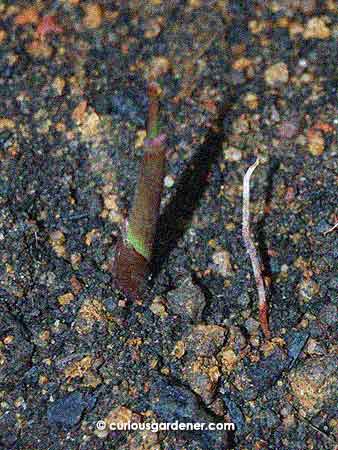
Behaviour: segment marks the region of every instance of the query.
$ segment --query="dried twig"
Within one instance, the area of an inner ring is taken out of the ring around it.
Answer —
[[[243,181],[243,209],[242,230],[242,234],[245,246],[250,258],[255,278],[259,300],[259,318],[262,330],[266,338],[270,339],[271,335],[268,320],[268,308],[264,284],[261,267],[261,265],[258,254],[250,234],[250,178],[253,172],[260,162],[258,157],[256,161],[252,166],[251,165],[245,174]]]
[[[330,233],[335,230],[338,226],[338,221],[336,224],[329,229],[324,232],[324,235],[328,235],[326,234]]]

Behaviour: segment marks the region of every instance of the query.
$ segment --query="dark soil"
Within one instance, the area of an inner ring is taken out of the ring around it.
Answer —
[[[72,0],[36,2],[35,10],[27,10],[27,2],[0,0],[0,315],[0,449],[171,449],[334,449],[337,429],[335,387],[337,308],[337,228],[327,233],[337,222],[337,6],[333,0],[263,1],[102,1],[98,4]],[[147,115],[146,85],[152,76],[161,84],[161,123],[168,136],[167,174],[150,281],[142,302],[131,304],[113,286],[111,270],[116,240],[133,196]],[[263,161],[252,176],[251,228],[263,263],[269,292],[271,341],[266,342],[259,327],[256,286],[241,235],[243,175],[258,154]],[[102,431],[95,428],[98,420],[110,422],[234,422],[237,430],[226,438],[226,432]],[[61,31],[40,32],[44,16],[53,16]]]

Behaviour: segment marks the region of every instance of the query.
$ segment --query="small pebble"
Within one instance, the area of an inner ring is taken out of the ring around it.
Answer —
[[[258,331],[260,327],[260,325],[258,321],[252,318],[248,318],[245,322],[245,327],[249,333],[250,334],[256,334]]]
[[[66,255],[65,237],[63,233],[61,231],[57,230],[52,232],[51,232],[49,236],[52,247],[56,254],[60,257],[65,257]]]
[[[164,21],[163,17],[159,16],[159,17],[150,18],[146,24],[145,28],[144,37],[147,39],[151,39],[156,37],[160,34]]]
[[[288,82],[289,77],[288,68],[286,64],[282,62],[279,62],[267,68],[264,75],[265,80],[267,84],[274,87]]]
[[[310,153],[314,156],[319,156],[324,152],[325,146],[325,141],[323,137],[322,132],[319,130],[309,129],[307,133],[307,148]]]
[[[118,209],[117,202],[117,195],[115,194],[109,194],[105,196],[104,195],[103,201],[104,199],[104,206],[109,210],[116,210]]]
[[[305,27],[305,30],[303,35],[305,39],[326,39],[330,38],[331,34],[331,30],[327,26],[325,18],[321,17],[315,17],[310,19],[307,23]]]
[[[94,229],[86,233],[84,240],[86,245],[89,246],[91,245],[94,240],[99,234],[98,230],[96,229]]]
[[[136,133],[136,138],[135,143],[134,145],[135,149],[142,148],[144,144],[144,140],[145,140],[147,134],[146,130],[145,130],[141,129],[143,130],[138,130]]]
[[[229,252],[225,250],[221,250],[221,251],[216,252],[212,255],[212,259],[214,263],[215,267],[215,271],[224,277],[226,277],[233,274],[233,271],[230,258],[230,254]]]
[[[187,278],[182,281],[180,287],[171,291],[167,293],[168,307],[172,313],[181,317],[185,320],[197,321],[201,319],[202,312],[205,307],[205,300],[204,295],[201,289],[197,286],[193,284],[191,278]]]
[[[163,377],[159,375],[151,385],[149,399],[149,408],[162,420],[168,422],[173,422],[177,420],[180,422],[187,422],[188,420],[192,422],[205,422],[212,421],[212,416],[203,407],[198,397],[189,389],[183,385],[179,385],[173,382],[167,377]]]
[[[259,337],[260,336],[252,336],[249,341],[252,347],[256,348],[260,347],[261,343],[261,341]]]
[[[4,118],[0,118],[0,130],[9,129],[14,129],[15,127],[15,122],[11,119]]]
[[[0,44],[2,44],[5,40],[7,36],[7,34],[5,30],[1,29],[0,30]]]
[[[62,95],[66,83],[65,81],[62,77],[58,76],[57,75],[53,81],[52,85],[53,87],[56,91],[58,95]]]
[[[86,28],[93,29],[99,28],[101,26],[102,20],[103,15],[101,6],[99,4],[95,3],[90,3],[84,6],[84,8],[85,16],[83,20],[83,24]]]
[[[150,65],[148,71],[147,78],[151,80],[157,80],[157,79],[162,77],[169,71],[170,67],[170,63],[168,59],[166,57],[162,56],[157,56],[159,57],[155,57],[151,60]]]
[[[252,60],[244,57],[240,57],[239,59],[235,60],[233,64],[232,65],[233,69],[237,71],[241,71],[246,69],[252,65],[253,64]]]
[[[72,427],[77,424],[80,420],[83,412],[86,407],[86,403],[81,392],[76,391],[71,393],[49,405],[47,410],[48,424],[64,428],[68,428]]]
[[[237,364],[239,360],[239,358],[236,353],[232,349],[228,348],[225,348],[219,353],[218,357],[220,360],[221,365],[221,369],[224,374],[227,374],[233,370]]]
[[[74,295],[73,294],[69,292],[69,293],[64,294],[58,297],[58,301],[61,306],[62,304],[62,306],[70,304],[74,299]]]
[[[89,139],[94,137],[98,135],[99,133],[100,118],[96,112],[92,112],[92,113],[85,115],[83,123],[80,127],[80,131],[84,139]]]
[[[181,340],[177,341],[174,348],[172,352],[173,355],[178,359],[182,358],[185,353],[186,349],[185,347],[185,343]]]
[[[173,186],[175,182],[174,178],[170,175],[166,175],[168,176],[165,176],[164,181],[164,185],[166,188],[170,188],[173,187]]]
[[[168,316],[165,305],[165,301],[162,297],[158,296],[156,296],[153,301],[149,308],[153,313],[161,318],[164,318]]]
[[[241,150],[234,147],[230,147],[226,146],[229,144],[225,143],[223,145],[223,151],[224,159],[228,161],[235,162],[241,161],[242,159],[242,152]]]
[[[309,338],[309,339],[305,348],[304,351],[311,355],[321,355],[325,354],[325,352],[323,348],[318,342],[318,341],[313,338]]]
[[[244,99],[244,103],[250,110],[254,110],[258,108],[259,102],[258,96],[254,93],[248,92],[250,93],[247,93]]]
[[[318,295],[320,291],[320,288],[318,284],[314,281],[310,279],[304,278],[298,286],[300,300],[304,303],[308,303],[311,299]]]

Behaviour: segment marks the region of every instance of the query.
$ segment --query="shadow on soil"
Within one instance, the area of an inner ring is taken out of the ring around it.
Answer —
[[[194,212],[198,205],[203,194],[209,185],[208,176],[213,165],[221,153],[224,139],[229,130],[233,120],[234,115],[232,108],[241,93],[233,89],[225,103],[219,109],[216,120],[208,133],[204,142],[196,152],[178,181],[176,190],[172,198],[160,216],[157,231],[157,237],[154,250],[154,256],[150,267],[155,279],[158,274],[162,266],[166,261],[171,251],[176,247],[177,243],[189,226]]]

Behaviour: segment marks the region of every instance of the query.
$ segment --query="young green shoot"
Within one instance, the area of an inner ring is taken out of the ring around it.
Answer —
[[[127,298],[134,300],[140,299],[144,284],[149,272],[149,263],[151,259],[162,193],[165,161],[165,146],[166,136],[160,133],[158,120],[159,106],[158,93],[160,87],[153,81],[148,87],[149,106],[147,130],[147,137],[144,143],[144,152],[140,167],[139,176],[129,217],[125,224],[125,229],[117,244],[114,268],[114,273],[117,286],[123,291]]]

